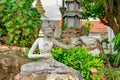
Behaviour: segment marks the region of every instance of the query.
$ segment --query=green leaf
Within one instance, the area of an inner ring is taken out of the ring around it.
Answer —
[[[6,0],[0,0],[0,3],[6,3],[8,1]]]
[[[9,0],[13,3],[17,1],[18,0]]]
[[[16,34],[20,34],[22,32],[18,30],[15,31]]]
[[[14,27],[19,28],[20,28],[20,25],[17,25]]]
[[[4,13],[4,16],[2,20],[2,22],[4,22],[9,19],[11,18],[12,14],[9,14],[5,15]]]
[[[3,32],[5,32],[4,36],[6,34],[8,35],[4,37],[9,37],[7,41],[7,44],[15,45],[20,46],[27,46],[27,47],[29,46],[30,47],[32,43],[37,36],[36,36],[37,34],[35,33],[34,35],[34,29],[37,28],[38,30],[38,21],[40,21],[38,14],[37,16],[38,11],[36,9],[32,9],[32,7],[31,6],[34,0],[27,1],[25,0],[1,0],[0,3],[0,19],[1,17],[0,21],[1,27],[4,28],[4,31],[0,31],[0,36],[3,36]]]
[[[13,24],[12,20],[10,20],[10,21],[5,23],[6,28],[7,27],[11,27]]]
[[[0,11],[2,11],[5,7],[5,5],[4,4],[0,4]]]
[[[9,33],[15,32],[14,31],[14,29],[13,28],[9,28],[6,30],[10,32]]]

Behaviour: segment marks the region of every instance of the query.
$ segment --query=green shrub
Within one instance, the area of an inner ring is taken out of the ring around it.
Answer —
[[[114,62],[116,66],[118,66],[119,68],[120,62],[120,33],[118,34],[113,38],[114,46],[114,50],[118,52],[116,57],[115,58],[115,62]]]
[[[67,28],[67,24],[63,24],[62,26],[62,30],[65,30]]]
[[[111,69],[106,68],[104,71],[106,79],[107,80],[120,80],[120,69],[115,69],[117,70]]]
[[[85,80],[91,80],[92,76],[91,71],[90,73],[90,68],[96,68],[98,71],[96,75],[94,76],[96,76],[96,80],[100,80],[100,78],[101,72],[103,68],[103,59],[98,56],[94,56],[88,53],[87,49],[84,47],[76,47],[72,49],[68,50],[63,49],[56,46],[51,50],[51,51],[55,59],[67,65],[68,66],[73,68],[79,71]]]
[[[118,34],[113,38],[114,46],[114,50],[116,51],[120,51],[120,33]]]
[[[40,17],[38,14],[38,12],[36,8],[32,8],[32,4],[34,0],[27,0],[29,1],[25,0],[1,0],[0,3],[0,31],[1,31],[0,33],[0,37],[4,35],[3,31],[4,32],[6,33],[7,40],[5,42],[10,45],[25,46],[30,46],[31,44],[37,36],[38,34],[39,33],[35,31],[35,29],[39,29],[40,27],[39,23],[41,22]],[[2,29],[2,32],[1,30]]]
[[[115,59],[117,55],[118,54],[114,54],[108,53],[110,54],[106,54],[106,55],[109,59],[110,64],[112,67],[116,67],[115,63]]]
[[[118,67],[120,66],[120,53],[119,51],[116,55],[114,62],[114,65]]]
[[[120,52],[116,53],[118,54],[106,54],[109,59],[109,61],[112,67],[114,68],[118,68],[120,65]]]
[[[103,38],[101,42],[103,43],[104,42],[108,44],[109,43],[110,43],[108,40],[108,38]]]

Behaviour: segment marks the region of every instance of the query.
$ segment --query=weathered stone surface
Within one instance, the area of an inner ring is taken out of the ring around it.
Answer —
[[[14,80],[83,80],[81,75],[80,75],[78,71],[75,70],[70,68],[63,64],[57,61],[51,56],[50,58],[41,58],[41,60],[36,62],[32,62],[25,64],[21,66],[21,70],[20,74],[16,75]]]
[[[62,74],[61,72],[61,74],[55,73],[50,73],[52,74],[48,73],[29,73],[31,74],[27,73],[21,73],[17,75],[16,75],[14,80],[83,80],[82,76],[79,74],[80,73],[72,69],[71,68],[69,73]]]
[[[18,47],[12,47],[4,46],[0,46],[0,80],[13,80],[15,75],[21,71],[19,70],[21,65],[25,64],[25,63],[29,62],[29,60],[23,56],[23,51],[20,51],[23,49],[21,48],[18,49]]]
[[[94,55],[104,54],[104,49],[103,51],[102,45],[98,39],[84,35],[84,32],[83,34],[82,30],[76,28],[76,29],[69,28],[71,29],[67,28],[69,29],[64,30],[61,35],[61,38],[59,40],[64,43],[67,44],[72,44],[70,43],[81,46],[82,45],[83,45],[88,49],[89,53],[93,54]]]
[[[85,46],[91,54],[96,55],[100,54],[104,54],[104,51],[100,42],[100,41],[92,37],[85,36],[81,36],[80,38],[80,42],[81,40],[84,46],[85,44]]]

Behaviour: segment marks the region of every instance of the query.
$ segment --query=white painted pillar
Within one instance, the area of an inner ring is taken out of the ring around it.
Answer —
[[[113,45],[112,41],[115,35],[114,34],[113,30],[109,27],[108,28],[108,41],[111,42],[108,46],[109,46],[110,52],[115,53],[113,49],[114,43]],[[111,51],[111,49],[112,49],[112,50]]]

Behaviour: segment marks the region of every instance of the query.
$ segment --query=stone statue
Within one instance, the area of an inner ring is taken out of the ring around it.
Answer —
[[[67,73],[69,72],[69,68],[65,65],[55,60],[52,55],[50,51],[52,48],[54,44],[61,47],[66,49],[70,49],[76,46],[76,44],[74,44],[66,45],[56,40],[53,36],[53,32],[52,28],[47,26],[48,27],[43,27],[43,28],[40,32],[39,38],[36,39],[31,48],[28,55],[28,58],[40,58],[40,61],[36,62],[32,62],[24,65],[21,67],[21,72],[28,73],[34,73],[32,72],[37,73],[41,73],[45,72],[52,73]],[[38,45],[39,51],[40,49],[40,54],[36,54],[32,53],[36,50],[35,49]]]
[[[69,43],[75,44],[80,46],[84,45],[88,50],[90,54],[95,55],[93,56],[98,55],[105,54],[100,41],[98,39],[84,35],[84,33],[80,30],[82,29],[77,28],[71,29],[73,28],[68,28],[64,30],[61,35],[61,38],[60,38],[63,43],[71,44]]]
[[[22,65],[20,70],[21,70],[19,74],[15,76],[14,80],[83,80],[83,79],[79,72],[71,68],[70,68],[63,64],[55,60],[52,55],[51,52],[50,52],[54,44],[61,47],[66,49],[70,49],[76,46],[75,42],[68,45],[66,45],[61,42],[60,42],[53,37],[53,35],[54,33],[52,28],[48,25],[46,25],[46,26],[41,29],[43,30],[40,30],[39,34],[39,38],[36,39],[31,48],[28,55],[29,58],[40,58],[40,61],[27,63],[27,64]],[[34,54],[34,52],[37,47],[39,48],[40,52],[40,54]]]

